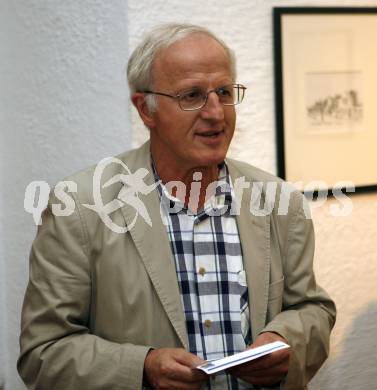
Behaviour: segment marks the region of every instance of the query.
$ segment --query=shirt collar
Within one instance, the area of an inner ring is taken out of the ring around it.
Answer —
[[[228,168],[224,160],[219,166],[219,170],[215,192],[205,203],[203,209],[199,210],[197,214],[193,213],[180,199],[171,195],[166,187],[162,182],[158,174],[154,161],[151,156],[151,164],[155,182],[158,183],[157,187],[159,194],[162,203],[166,205],[169,212],[169,214],[184,213],[189,213],[199,218],[203,215],[207,216],[208,212],[221,211],[225,206],[230,210],[232,203],[236,201],[233,187]]]

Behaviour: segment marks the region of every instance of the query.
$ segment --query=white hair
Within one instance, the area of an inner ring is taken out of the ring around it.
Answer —
[[[219,38],[209,30],[200,26],[189,24],[182,24],[170,23],[157,26],[151,30],[134,50],[128,62],[127,71],[128,82],[131,94],[148,90],[153,90],[153,78],[152,71],[153,63],[159,51],[182,39],[194,34],[203,34],[212,38],[218,42],[224,49],[229,59],[231,70],[231,74],[234,81],[236,78],[236,61],[233,51],[226,45],[224,41]],[[146,96],[146,100],[149,110],[154,111],[157,109],[157,103],[154,95],[150,94]]]

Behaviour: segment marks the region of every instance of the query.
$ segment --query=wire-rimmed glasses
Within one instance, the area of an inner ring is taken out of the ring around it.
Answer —
[[[181,109],[185,111],[191,111],[201,109],[207,102],[208,96],[211,92],[215,92],[218,96],[219,102],[226,106],[233,106],[241,103],[245,94],[246,87],[240,84],[230,84],[206,91],[200,88],[194,88],[180,92],[176,95],[171,95],[166,93],[147,90],[141,92],[148,94],[152,94],[164,96],[177,100]]]

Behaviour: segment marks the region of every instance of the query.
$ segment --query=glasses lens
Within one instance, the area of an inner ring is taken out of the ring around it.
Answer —
[[[242,102],[244,98],[246,87],[245,87],[242,85],[237,85],[238,97],[238,101],[234,104],[238,104]]]
[[[191,90],[185,91],[181,93],[179,99],[179,103],[182,109],[185,110],[194,110],[200,108],[204,105],[206,98],[206,93],[199,89],[193,89]]]
[[[182,110],[196,110],[201,108],[205,105],[207,98],[207,92],[200,89],[191,89],[183,92],[179,94],[179,104]],[[218,96],[220,102],[224,105],[236,105],[242,102],[246,88],[240,84],[231,84],[216,89],[209,92],[215,92]]]
[[[228,85],[217,89],[216,92],[218,96],[221,103],[224,104],[229,105],[233,105],[237,99],[237,91],[234,87],[234,85]]]
[[[245,89],[242,85],[237,85],[239,84],[235,85],[234,86],[234,104],[238,104],[241,103],[244,97]]]
[[[228,85],[217,89],[217,93],[219,97],[220,102],[225,105],[235,105],[241,103],[243,99],[244,95],[245,87],[242,87],[244,86],[237,84],[233,84],[235,85]]]

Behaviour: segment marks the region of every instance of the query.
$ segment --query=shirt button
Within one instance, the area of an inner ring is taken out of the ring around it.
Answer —
[[[204,267],[200,267],[199,270],[199,274],[202,276],[204,276],[206,272],[205,268]]]
[[[204,321],[204,323],[205,327],[210,328],[212,324],[212,321],[208,319]]]

